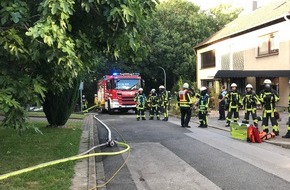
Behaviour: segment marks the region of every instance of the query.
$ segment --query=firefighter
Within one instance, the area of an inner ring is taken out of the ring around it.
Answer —
[[[185,127],[190,128],[189,123],[191,118],[191,114],[192,102],[190,93],[188,89],[189,89],[189,85],[188,83],[184,83],[182,88],[183,89],[179,91],[177,98],[178,104],[180,108],[181,118],[181,127]]]
[[[208,94],[207,92],[207,88],[203,86],[203,87],[200,88],[200,91],[198,103],[198,113],[200,124],[198,127],[205,128],[207,128],[208,122],[207,114],[208,112],[209,103],[210,99]]]
[[[225,98],[228,104],[228,112],[226,120],[226,126],[224,127],[230,127],[231,120],[233,113],[234,115],[234,122],[237,122],[239,118],[239,107],[241,107],[241,101],[240,94],[237,90],[237,85],[236,83],[232,83],[231,85],[231,89],[225,96]]]
[[[160,103],[160,107],[163,112],[164,117],[163,120],[164,121],[168,121],[168,107],[169,103],[168,100],[169,96],[168,98],[168,93],[164,86],[162,85],[160,85],[159,88]]]
[[[288,110],[289,116],[287,126],[288,124],[287,133],[283,136],[281,137],[284,138],[290,138],[290,94],[289,92],[288,101]],[[290,84],[290,79],[289,81],[289,86]]]
[[[225,86],[223,86],[221,90],[221,92],[218,97],[219,105],[219,119],[217,120],[224,120],[226,119],[225,114],[225,104],[226,104],[225,100],[225,96],[227,92]]]
[[[246,87],[246,93],[244,97],[242,99],[242,103],[245,110],[245,114],[242,123],[248,124],[249,122],[249,117],[251,113],[251,115],[255,126],[258,127],[258,121],[256,112],[256,108],[260,103],[259,98],[255,92],[253,91],[253,87],[251,84],[247,84]]]
[[[88,102],[84,94],[82,97],[82,109],[85,110],[88,108]]]
[[[275,103],[279,101],[280,98],[275,90],[271,88],[271,80],[267,79],[265,79],[264,82],[264,88],[261,92],[260,95],[260,101],[263,107],[262,126],[263,131],[267,133],[269,132],[268,126],[268,122],[269,118],[270,118],[273,129],[273,133],[274,132],[276,136],[279,136],[279,127],[276,119],[274,114],[275,110]]]
[[[146,97],[144,93],[143,92],[143,88],[139,88],[134,100],[135,100],[136,104],[137,114],[137,121],[139,121],[141,116],[142,120],[146,120],[145,113],[145,109],[144,111],[145,107]]]
[[[153,120],[154,119],[154,115],[156,115],[157,120],[160,120],[159,110],[159,106],[158,105],[159,101],[158,96],[155,89],[152,89],[150,92],[150,96],[148,98],[148,102],[147,100],[149,108],[150,116],[149,120]]]

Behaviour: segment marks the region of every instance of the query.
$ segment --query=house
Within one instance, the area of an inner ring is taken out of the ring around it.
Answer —
[[[234,82],[238,84],[239,91],[243,93],[248,82],[253,85],[255,91],[259,93],[263,86],[264,79],[271,79],[273,88],[276,89],[280,96],[280,100],[277,105],[284,107],[288,107],[288,96],[290,92],[288,80],[290,80],[290,0],[274,0],[270,3],[246,15],[242,15],[227,25],[222,29],[201,43],[194,47],[197,58],[196,66],[197,76],[197,83],[198,87],[207,86],[219,91],[222,85],[224,85],[229,88],[230,84]]]

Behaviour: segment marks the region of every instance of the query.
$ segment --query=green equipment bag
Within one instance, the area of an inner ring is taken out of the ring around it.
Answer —
[[[248,124],[239,123],[235,122],[231,122],[230,127],[230,133],[232,138],[240,140],[247,141],[247,132]]]

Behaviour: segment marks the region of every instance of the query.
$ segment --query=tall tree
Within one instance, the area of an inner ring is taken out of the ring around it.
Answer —
[[[1,58],[0,62],[1,68],[0,79],[1,90],[0,97],[0,104],[6,118],[10,118],[12,113],[17,112],[19,117],[14,117],[14,122],[9,119],[4,120],[3,125],[20,129],[26,126],[24,125],[25,118],[24,109],[27,105],[37,103],[39,104],[45,101],[45,95],[51,99],[63,97],[63,92],[74,94],[76,84],[80,78],[84,73],[89,72],[94,65],[99,63],[99,56],[106,55],[112,55],[117,58],[121,56],[124,51],[131,51],[132,55],[131,59],[136,59],[143,46],[140,41],[140,37],[144,28],[144,22],[154,9],[156,2],[149,0],[71,0],[1,0],[0,5],[0,16],[1,20],[0,31],[0,52]],[[58,125],[57,121],[56,123],[49,123],[54,126]],[[16,126],[15,121],[19,121]],[[137,56],[133,56],[136,52]]]
[[[196,57],[193,51],[193,47],[211,35],[233,19],[239,14],[238,10],[232,9],[228,12],[224,12],[225,5],[212,10],[212,12],[207,12],[200,10],[200,8],[191,2],[184,0],[168,0],[161,3],[157,6],[157,10],[154,14],[148,28],[147,42],[150,44],[151,50],[150,54],[144,62],[143,60],[141,67],[150,83],[156,86],[163,84],[163,77],[162,70],[157,67],[160,66],[166,70],[167,76],[167,84],[169,90],[176,84],[179,77],[188,82],[196,80]]]

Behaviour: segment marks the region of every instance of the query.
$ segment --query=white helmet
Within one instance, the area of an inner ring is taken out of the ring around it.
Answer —
[[[200,89],[200,91],[203,91],[207,89],[206,87],[202,86]]]
[[[236,83],[232,83],[231,86],[232,87],[237,87],[237,84]]]
[[[143,88],[139,88],[138,91],[143,91]]]
[[[264,84],[271,84],[271,80],[269,79],[265,79],[264,82]]]
[[[151,93],[155,93],[157,91],[154,89],[155,88],[151,89]]]
[[[183,85],[183,89],[184,88],[188,89],[189,88],[189,84],[188,83],[184,83]]]
[[[253,86],[251,84],[247,84],[246,87],[246,89],[249,88],[253,89]]]
[[[159,89],[165,89],[165,88],[162,84],[161,86],[160,84]]]

